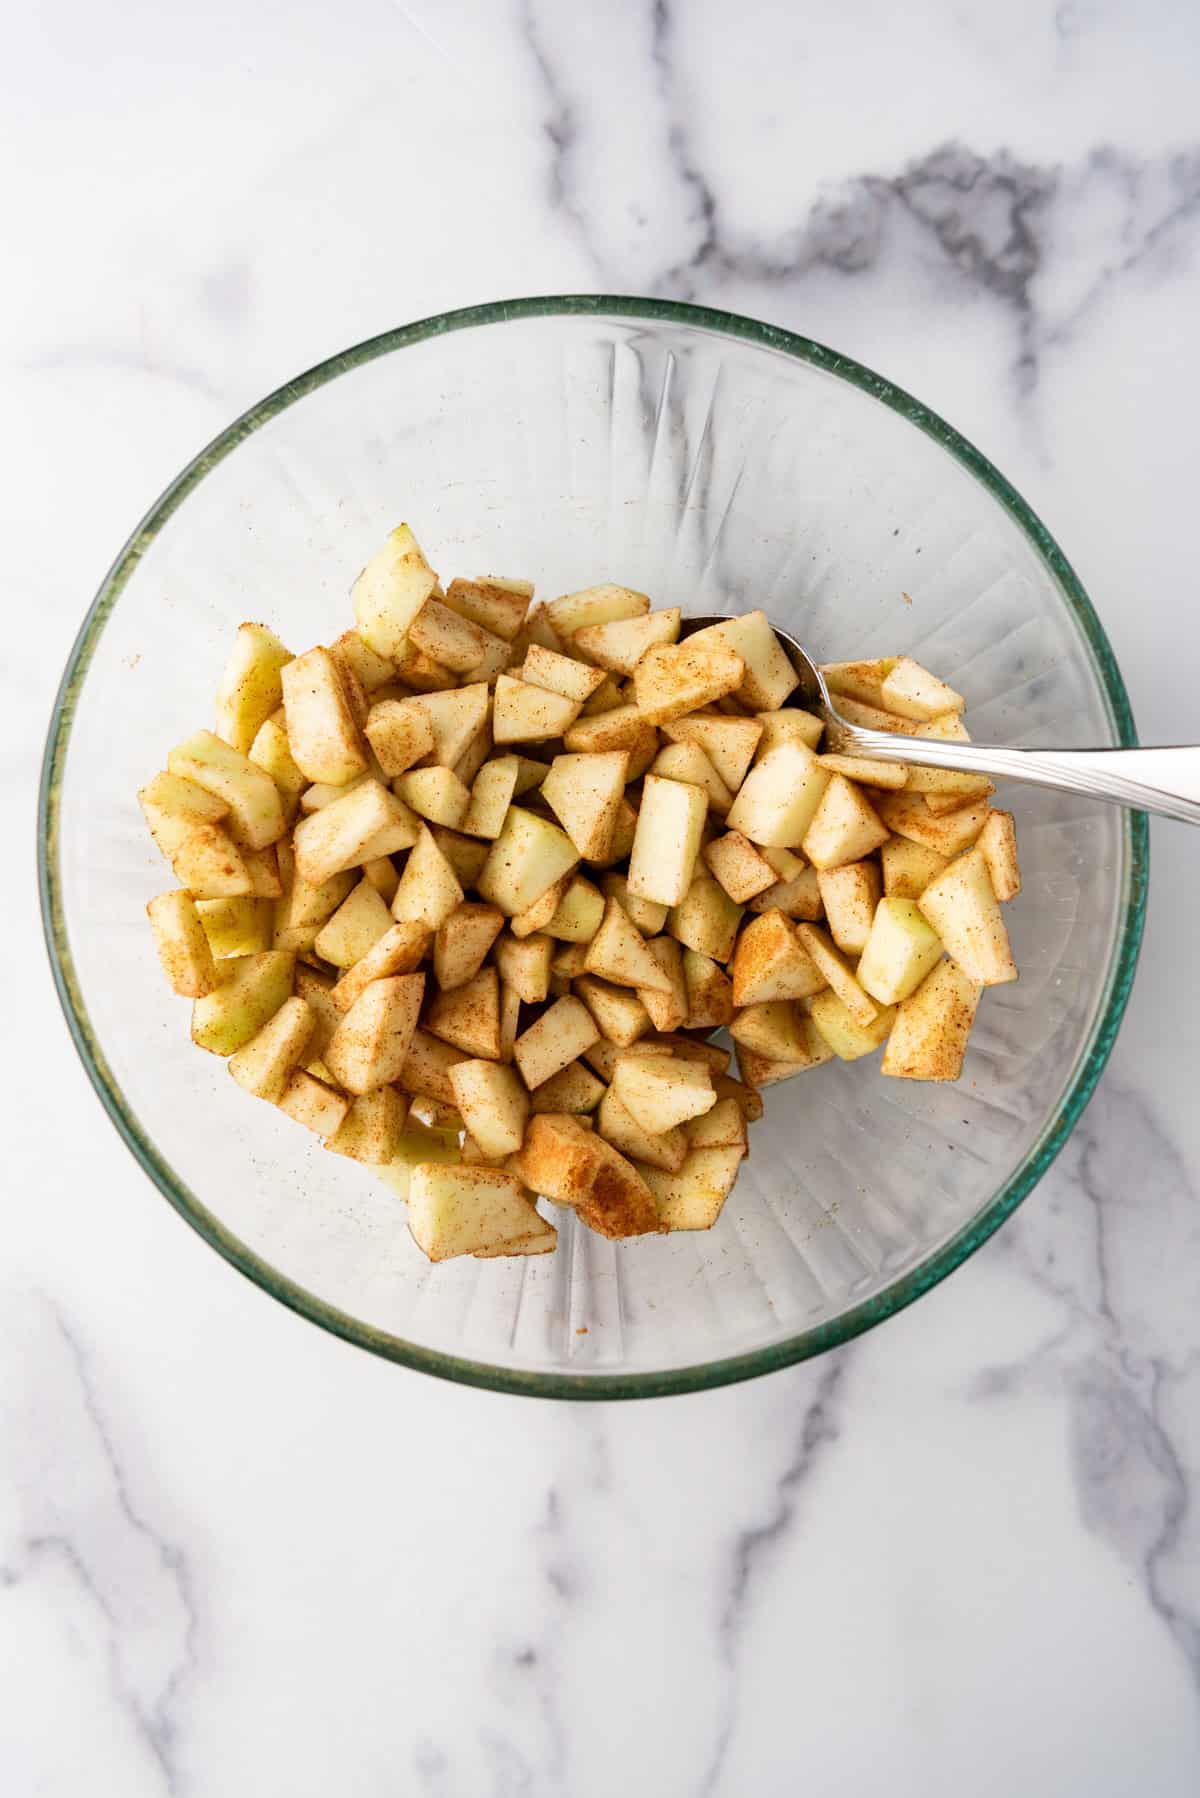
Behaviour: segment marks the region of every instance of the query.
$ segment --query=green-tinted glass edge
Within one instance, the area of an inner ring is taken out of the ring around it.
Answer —
[[[1124,889],[1119,940],[1091,1037],[1066,1097],[1019,1168],[984,1211],[903,1279],[827,1323],[747,1354],[657,1373],[603,1374],[523,1373],[432,1351],[361,1323],[284,1277],[223,1227],[163,1160],[128,1107],[92,1029],[70,952],[62,906],[58,841],[60,790],[76,701],[106,620],[149,544],[200,481],[254,431],[315,389],[342,374],[398,349],[456,330],[544,316],[588,315],[689,325],[777,350],[838,376],[904,416],[963,464],[1014,518],[1060,585],[1095,661],[1118,742],[1131,747],[1138,741],[1128,695],[1109,642],[1082,584],[1049,531],[1003,475],[968,441],[914,397],[851,359],[793,332],[732,313],[665,300],[603,295],[563,295],[495,302],[442,314],[381,334],[319,363],[266,396],[202,449],[155,502],[122,548],[97,593],[71,650],[55,700],[42,767],[38,815],[38,876],[43,925],[56,989],[76,1048],[102,1103],[139,1164],[188,1223],[239,1271],[292,1310],[347,1341],[400,1364],[465,1384],[515,1394],[567,1399],[617,1399],[671,1395],[710,1388],[778,1370],[846,1342],[906,1307],[957,1268],[1008,1218],[1050,1166],[1090,1098],[1112,1048],[1132,986],[1144,926],[1149,864],[1149,830],[1145,813],[1126,812]]]

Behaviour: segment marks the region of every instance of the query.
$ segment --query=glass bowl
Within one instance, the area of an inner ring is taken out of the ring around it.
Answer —
[[[41,875],[48,944],[69,1026],[99,1096],[140,1164],[198,1234],[271,1295],[344,1338],[409,1366],[498,1390],[564,1397],[623,1397],[689,1390],[773,1370],[844,1341],[906,1305],[963,1261],[1034,1187],[1080,1115],[1110,1050],[1132,979],[1143,919],[1147,858],[1145,817],[1027,788],[1004,795],[1017,816],[1025,890],[1007,911],[1021,980],[985,994],[961,1082],[944,1087],[881,1078],[876,1061],[832,1065],[769,1091],[748,1162],[714,1230],[612,1245],[561,1215],[558,1253],[538,1259],[428,1264],[411,1241],[395,1191],[235,1085],[220,1061],[191,1047],[187,1006],[165,990],[143,908],[171,879],[146,833],[134,795],[181,736],[210,721],[216,680],[238,621],[261,618],[299,650],[349,625],[349,581],[396,521],[410,519],[439,571],[530,577],[545,597],[611,578],[696,614],[760,607],[827,660],[911,651],[966,694],[972,734],[1006,743],[1134,743],[1134,727],[1120,673],[1089,601],[1050,535],[998,472],[939,418],[879,377],[813,342],[747,319],[659,301],[563,296],[498,304],[436,317],[363,343],[290,382],[235,422],[182,472],[135,530],[93,603],[62,679],[44,764]]]

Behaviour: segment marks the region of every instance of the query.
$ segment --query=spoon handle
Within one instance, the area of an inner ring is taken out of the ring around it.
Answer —
[[[848,751],[865,757],[925,767],[957,770],[1022,781],[1136,808],[1188,823],[1200,824],[1200,746],[1075,749],[1023,749],[911,737],[853,726],[841,731]]]

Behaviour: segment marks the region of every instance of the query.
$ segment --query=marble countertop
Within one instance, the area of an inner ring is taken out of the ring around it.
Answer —
[[[0,299],[7,610],[1,768],[11,859],[4,894],[6,1199],[0,1272],[0,1791],[28,1795],[589,1798],[893,1793],[1181,1798],[1200,1786],[1200,1011],[1195,990],[1200,834],[1156,824],[1146,950],[1123,1032],[1097,1095],[1054,1170],[997,1239],[922,1303],[840,1354],[745,1387],[626,1407],[537,1404],[451,1387],[370,1359],[277,1307],[200,1245],[139,1173],[103,1117],[70,1047],[43,962],[28,855],[43,734],[57,675],[92,591],[132,522],[195,448],[265,390],[335,349],[406,319],[494,296],[586,289],[679,295],[769,318],[836,345],[921,395],[983,447],[1049,521],[1091,592],[1125,672],[1145,738],[1198,736],[1195,418],[1200,414],[1200,13],[1176,0],[917,0],[902,16],[875,0],[557,6],[550,0],[358,0],[158,7],[49,0],[10,19],[3,71],[9,254]]]

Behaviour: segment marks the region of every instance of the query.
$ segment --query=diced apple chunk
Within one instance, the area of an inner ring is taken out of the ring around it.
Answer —
[[[589,1011],[577,997],[571,995],[560,998],[517,1039],[514,1045],[514,1055],[525,1084],[531,1091],[578,1057],[599,1038],[600,1033]]]
[[[407,1107],[405,1099],[394,1086],[387,1085],[355,1098],[341,1122],[325,1143],[326,1149],[365,1164],[377,1166],[390,1164],[394,1156],[405,1124]]]
[[[244,622],[239,627],[218,688],[216,707],[216,734],[238,751],[249,752],[261,727],[282,702],[280,679],[281,670],[291,659],[291,653],[265,625]]]
[[[746,670],[742,657],[722,641],[704,641],[707,633],[698,633],[679,644],[651,647],[639,661],[632,676],[637,707],[645,720],[657,725],[704,707],[737,688]]]
[[[662,1228],[668,1231],[708,1230],[717,1222],[725,1202],[735,1183],[744,1151],[734,1146],[691,1149],[679,1170],[672,1173],[647,1166],[644,1177],[654,1195]]]
[[[154,776],[137,796],[155,843],[169,861],[181,843],[199,823],[218,824],[228,817],[229,807],[226,802],[194,781],[164,771]]]
[[[649,1011],[637,994],[590,974],[584,974],[574,981],[576,995],[586,1005],[602,1035],[609,1041],[623,1047],[631,1046],[651,1029]]]
[[[610,898],[606,903],[602,925],[588,945],[585,962],[587,970],[603,979],[623,986],[669,991],[670,981],[660,968],[644,939],[628,917],[617,900]]]
[[[242,853],[222,825],[199,822],[179,843],[172,856],[172,868],[181,885],[196,899],[212,899],[254,895],[254,882]]]
[[[291,1075],[278,1102],[279,1110],[321,1137],[331,1137],[338,1131],[350,1108],[350,1101],[326,1083],[303,1069],[296,1069]]]
[[[880,1072],[894,1077],[934,1081],[958,1080],[981,989],[952,961],[944,959],[935,966],[915,992],[899,1006],[883,1058]]]
[[[605,898],[591,882],[577,874],[568,878],[552,914],[545,927],[546,934],[554,939],[576,945],[585,945],[591,942],[601,927],[605,908]]]
[[[583,627],[573,634],[573,642],[599,669],[631,676],[642,656],[652,647],[663,644],[674,644],[678,639],[681,615],[677,607],[632,618]]]
[[[493,711],[493,732],[496,743],[539,742],[561,737],[579,715],[580,702],[503,674],[497,677]]]
[[[800,708],[790,707],[775,712],[761,711],[755,715],[762,732],[754,759],[759,762],[772,750],[784,743],[796,743],[815,752],[820,742],[825,729],[822,719]]]
[[[580,855],[568,835],[551,822],[523,808],[510,806],[502,831],[492,845],[476,885],[481,896],[511,917],[522,913],[576,865]]]
[[[470,791],[453,771],[439,766],[411,770],[398,778],[396,788],[399,797],[418,814],[430,822],[456,830],[463,823],[470,803]]]
[[[686,1022],[689,1008],[686,981],[684,977],[682,946],[677,940],[664,936],[649,940],[645,946],[655,960],[666,983],[665,988],[639,988],[637,996],[646,1010],[654,1029],[659,1031],[680,1029]]]
[[[511,1173],[484,1166],[451,1166],[423,1163],[414,1168],[408,1191],[408,1223],[415,1242],[432,1262],[489,1250],[507,1251],[544,1233],[547,1228],[522,1184]]]
[[[866,786],[892,790],[903,789],[908,783],[910,771],[905,764],[880,761],[854,755],[829,753],[818,756],[819,764],[831,774],[836,773]]]
[[[703,859],[730,899],[737,904],[743,904],[776,883],[778,876],[748,838],[738,831],[730,831],[706,845],[702,852]]]
[[[471,580],[458,578],[451,581],[446,591],[446,604],[452,609],[492,633],[511,643],[521,630],[534,590],[533,583],[493,576],[481,576]]]
[[[881,893],[880,871],[875,861],[852,862],[817,873],[818,885],[828,925],[836,945],[845,955],[860,955],[865,948]]]
[[[864,1024],[855,1018],[838,995],[830,989],[815,997],[811,1003],[809,1020],[836,1056],[844,1060],[858,1059],[874,1051],[887,1037],[894,1021],[896,1008],[890,1005],[881,1010],[870,1024]]]
[[[738,940],[732,965],[734,1004],[738,1007],[775,1000],[793,1000],[811,997],[828,983],[800,942],[794,927],[780,911],[773,911],[752,919],[744,928]]]
[[[508,809],[516,794],[520,773],[520,760],[516,755],[498,757],[480,767],[471,787],[468,809],[460,825],[464,833],[493,841],[501,832]]]
[[[903,792],[879,794],[875,804],[878,814],[891,831],[945,857],[956,855],[975,841],[986,823],[989,806],[982,800],[968,804],[940,818],[931,813],[922,794]]]
[[[678,904],[688,890],[693,875],[707,811],[707,797],[702,788],[686,783],[650,775],[646,776],[627,877],[630,890],[638,896],[669,906]]]
[[[710,807],[718,815],[725,816],[733,801],[733,795],[720,777],[708,756],[698,743],[685,741],[668,744],[660,750],[650,765],[650,770],[654,775],[683,781],[702,787],[707,794]]]
[[[485,1153],[498,1158],[520,1150],[530,1109],[529,1096],[517,1075],[509,1068],[491,1060],[475,1059],[459,1063],[449,1071],[457,1106],[468,1130]]]
[[[361,880],[321,929],[313,945],[318,955],[340,969],[349,969],[362,959],[391,928],[392,920],[387,904],[369,882]]]
[[[227,1057],[243,1046],[265,1025],[291,994],[294,971],[294,956],[286,953],[271,951],[223,960],[216,968],[218,983],[213,990],[195,1000],[192,1012],[192,1039],[200,1048]]]
[[[422,824],[417,840],[406,862],[391,909],[396,921],[417,923],[432,931],[437,931],[463,901],[464,892],[453,870],[426,825]]]
[[[732,956],[742,911],[706,869],[698,865],[687,893],[670,914],[668,930],[687,949],[709,956],[718,962],[727,962]]]
[[[532,1108],[535,1113],[554,1112],[586,1115],[595,1111],[608,1088],[581,1061],[575,1060],[542,1083],[532,1095]]]
[[[597,1127],[600,1133],[612,1146],[633,1160],[652,1167],[674,1171],[682,1166],[688,1150],[688,1141],[682,1129],[677,1126],[657,1134],[648,1132],[635,1120],[611,1086],[604,1094],[597,1116]]]
[[[437,586],[437,577],[428,564],[410,528],[401,523],[358,576],[351,591],[357,628],[364,641],[380,656],[395,660],[403,651],[411,624]]]
[[[448,991],[439,993],[430,1005],[425,1026],[434,1035],[460,1049],[472,1057],[498,1060],[500,1053],[500,1017],[499,978],[496,969],[490,965],[481,968],[469,981]]]
[[[605,673],[599,669],[536,644],[530,644],[519,676],[522,681],[582,706],[603,683]]]
[[[829,779],[815,814],[802,840],[803,851],[817,870],[833,868],[859,860],[871,853],[887,840],[889,831],[859,787],[836,772]]]
[[[214,991],[220,981],[208,939],[194,900],[189,892],[181,890],[156,896],[148,903],[147,910],[163,970],[173,991],[178,995],[195,999]]]
[[[541,786],[542,796],[556,815],[582,857],[601,861],[609,854],[620,803],[623,798],[628,761],[628,751],[619,750],[596,753],[569,753],[556,756]]]
[[[978,847],[983,854],[997,899],[1005,903],[1016,897],[1021,890],[1021,878],[1017,850],[1014,817],[1009,811],[992,810],[978,838]]]
[[[882,869],[884,892],[889,896],[914,899],[919,897],[931,879],[948,865],[948,857],[901,836],[893,836],[882,846],[880,858]]]
[[[340,1022],[325,1051],[324,1059],[341,1086],[351,1094],[359,1095],[395,1081],[401,1074],[416,1028],[425,982],[423,973],[378,979],[367,986]]]
[[[434,1099],[448,1106],[454,1106],[454,1094],[449,1075],[454,1066],[471,1057],[419,1028],[415,1032],[397,1083],[407,1093]]]
[[[273,946],[282,947],[287,945],[273,945],[273,907],[270,902],[247,896],[238,896],[224,899],[196,901],[196,910],[212,954],[216,959],[268,950]]]
[[[763,733],[763,723],[758,719],[725,716],[717,712],[698,712],[666,723],[662,730],[671,741],[696,743],[703,751],[730,793],[736,793],[750,768]]]
[[[647,595],[616,584],[604,584],[561,596],[548,604],[547,614],[554,631],[563,642],[569,641],[578,630],[645,615],[650,609],[650,601]]]
[[[455,768],[469,747],[486,727],[491,696],[487,682],[475,682],[460,688],[423,692],[412,702],[424,711],[430,722],[434,738],[432,759],[440,765]]]
[[[614,1068],[613,1090],[641,1128],[651,1134],[659,1134],[711,1109],[716,1101],[710,1070],[702,1063],[682,1060],[673,1055],[646,1057],[631,1053],[618,1058]]]
[[[888,896],[879,902],[857,972],[858,983],[874,998],[884,1005],[894,1004],[908,997],[942,956],[942,941],[923,916],[916,900]]]
[[[525,1142],[515,1164],[520,1177],[530,1189],[577,1210],[584,1223],[602,1235],[616,1240],[659,1230],[655,1201],[643,1177],[620,1152],[597,1133],[584,1127],[576,1117],[564,1114],[543,1114],[531,1118]]]
[[[383,699],[370,709],[365,726],[366,737],[384,772],[391,778],[401,775],[434,750],[434,732],[428,708],[415,699]]]
[[[934,719],[944,714],[962,712],[965,704],[964,698],[909,657],[901,656],[893,661],[881,685],[878,704],[886,711],[923,722]]]
[[[490,642],[496,641],[491,634],[472,621],[465,618],[431,595],[414,618],[408,629],[408,643],[413,648],[459,676],[476,669],[487,653]],[[502,666],[506,664],[510,651],[504,645]]]
[[[348,1011],[368,985],[376,980],[416,971],[427,950],[431,933],[423,924],[410,921],[393,923],[363,957],[348,968],[332,989],[331,1004],[339,1014]]]
[[[686,1029],[714,1029],[729,1023],[733,1010],[731,982],[713,958],[691,949],[684,949],[683,968],[688,1000],[688,1013],[685,1025]]]
[[[859,1023],[868,1026],[872,1023],[878,1008],[860,985],[853,971],[825,931],[815,924],[803,922],[795,926],[800,941],[820,972]]]
[[[231,1076],[248,1091],[265,1100],[275,1103],[280,1099],[294,1070],[303,1059],[313,1034],[316,1020],[306,1001],[293,995],[244,1046],[231,1056],[228,1065]]]
[[[727,816],[726,827],[740,831],[758,845],[794,848],[802,843],[831,778],[819,764],[816,756],[799,742],[784,742],[757,760],[747,776]]]
[[[282,671],[281,680],[288,738],[293,759],[309,780],[340,786],[368,770],[369,763],[360,731],[346,696],[346,690],[337,664],[327,649],[319,646],[290,661]]]
[[[883,706],[882,692],[883,684],[894,665],[895,658],[883,658],[822,664],[820,670],[831,693],[836,697],[848,697],[861,703],[879,708]]]
[[[228,827],[235,840],[251,849],[265,847],[282,836],[285,822],[281,795],[270,775],[239,751],[226,744],[212,732],[199,731],[169,752],[168,771],[200,786],[224,803],[228,812]]]
[[[298,823],[293,838],[298,876],[311,886],[319,887],[335,875],[369,860],[413,845],[417,840],[421,821],[380,782],[369,779],[353,787],[349,792]]]
[[[464,902],[446,918],[438,930],[434,945],[434,972],[439,987],[443,992],[465,984],[477,973],[504,925],[503,913],[493,906]]]
[[[970,980],[984,987],[1017,979],[1017,969],[1011,953],[1008,935],[983,852],[975,847],[959,857],[927,886],[916,903],[950,954]]]

